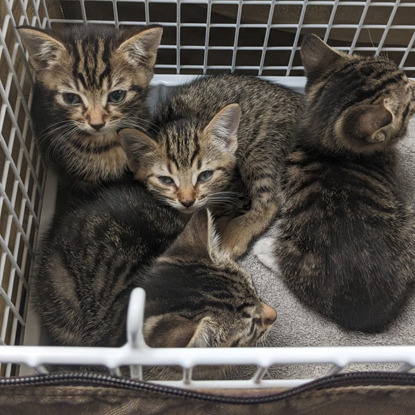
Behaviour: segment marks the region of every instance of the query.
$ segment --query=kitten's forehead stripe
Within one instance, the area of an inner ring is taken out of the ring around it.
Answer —
[[[110,63],[111,47],[111,40],[101,38],[89,39],[78,40],[72,43],[72,50],[74,58],[73,68],[72,72],[74,77],[80,84],[77,89],[81,89],[80,85],[85,89],[102,89],[104,85],[104,81],[107,79],[108,88],[111,84],[111,67]]]

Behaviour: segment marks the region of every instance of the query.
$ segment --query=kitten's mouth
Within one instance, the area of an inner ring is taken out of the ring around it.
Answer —
[[[109,126],[108,127],[104,127],[97,131],[98,130],[92,129],[88,129],[87,133],[92,136],[96,137],[113,132],[116,133],[116,128]]]
[[[182,213],[191,214],[198,210],[200,208],[198,207],[193,206],[189,207],[187,207],[180,205],[182,206],[177,207],[177,211],[178,210]]]

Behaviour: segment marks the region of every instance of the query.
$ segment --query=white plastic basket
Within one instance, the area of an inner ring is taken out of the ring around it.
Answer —
[[[345,370],[352,363],[392,363],[393,370],[408,371],[415,367],[415,346],[275,348],[189,349],[149,349],[142,340],[140,312],[130,314],[128,322],[128,344],[120,349],[66,348],[21,345],[39,343],[38,325],[28,303],[30,279],[38,238],[53,213],[56,182],[54,176],[46,171],[35,145],[30,114],[33,81],[24,50],[16,32],[16,26],[24,24],[45,28],[71,23],[107,24],[121,26],[160,23],[165,29],[154,80],[154,97],[160,96],[169,87],[186,81],[192,76],[226,70],[263,76],[300,90],[306,85],[299,56],[300,35],[305,32],[315,32],[336,48],[350,53],[373,54],[387,53],[412,77],[415,72],[415,1],[350,1],[328,0],[317,1],[237,0],[123,0],[71,0],[55,1],[35,0],[1,0],[0,7],[0,93],[2,100],[0,112],[0,232],[1,255],[0,262],[0,358],[2,376],[46,371],[45,364],[103,364],[117,374],[120,366],[131,365],[131,376],[140,378],[142,365],[177,365],[183,367],[183,379],[179,381],[161,382],[188,387],[244,388],[298,385],[311,379],[267,379],[263,377],[271,365],[308,364],[319,365],[320,369],[313,377]],[[247,380],[197,381],[192,379],[192,369],[199,365],[253,365],[252,377]],[[130,306],[139,311],[143,308],[144,293],[138,289]]]

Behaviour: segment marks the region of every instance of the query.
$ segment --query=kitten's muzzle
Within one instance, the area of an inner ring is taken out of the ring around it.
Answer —
[[[195,202],[195,200],[180,200],[180,203],[187,208],[191,207]]]
[[[100,123],[102,124],[88,124],[97,131],[98,131],[105,126],[105,123]]]

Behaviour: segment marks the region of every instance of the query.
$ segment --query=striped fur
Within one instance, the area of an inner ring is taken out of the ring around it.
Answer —
[[[275,310],[260,301],[249,276],[219,248],[210,214],[204,209],[194,215],[185,227],[177,211],[167,206],[159,206],[140,183],[109,186],[90,198],[69,208],[66,213],[55,217],[50,231],[43,243],[39,269],[34,281],[34,297],[40,318],[52,343],[64,345],[105,346],[121,346],[125,341],[126,311],[131,290],[135,287],[143,287],[147,293],[145,313],[144,336],[149,345],[155,347],[186,347],[244,346],[252,345],[265,336],[276,316]]]
[[[126,127],[143,128],[147,126],[149,116],[146,103],[146,99],[162,31],[161,27],[146,27],[122,32],[110,27],[98,27],[91,26],[71,26],[60,32],[39,30],[29,27],[18,28],[21,39],[29,53],[32,66],[36,72],[36,80],[32,111],[36,138],[43,156],[47,163],[56,170],[64,183],[78,189],[91,188],[102,182],[116,180],[123,176],[126,170],[126,156],[120,144],[115,130]]]
[[[331,49],[316,36],[308,36],[303,42],[301,54],[308,78],[305,113],[296,138],[296,144],[287,159],[282,176],[282,192],[283,206],[278,223],[280,231],[265,262],[274,262],[288,286],[304,303],[348,329],[371,332],[382,330],[395,318],[405,301],[415,277],[415,226],[413,209],[407,203],[396,178],[397,162],[395,144],[406,134],[409,118],[415,111],[415,91],[403,72],[387,59],[378,57],[349,56]]]
[[[252,77],[233,75],[218,75],[202,78],[181,87],[164,103],[158,108],[149,137],[130,129],[121,131],[120,135],[129,160],[129,164],[137,179],[143,182],[162,201],[185,213],[191,213],[198,209],[208,206],[218,215],[223,215],[219,205],[227,205],[232,216],[222,235],[223,248],[234,257],[242,255],[247,249],[250,242],[267,228],[277,213],[278,205],[277,189],[279,181],[279,167],[292,141],[297,118],[302,108],[302,98],[297,94],[280,86]],[[205,180],[203,176],[207,172],[212,175]]]

